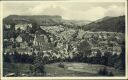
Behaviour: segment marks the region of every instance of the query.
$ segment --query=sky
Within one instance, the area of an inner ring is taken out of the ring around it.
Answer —
[[[9,15],[58,15],[62,16],[63,19],[72,20],[85,20],[94,21],[98,19],[100,19],[107,16],[120,16],[125,14],[125,3],[123,2],[77,2],[73,1],[75,2],[61,1],[40,1],[42,2],[36,1],[38,2],[34,1],[32,2],[27,1],[21,2],[23,1],[16,1],[18,2],[12,1],[6,1],[8,2],[3,2],[3,16],[5,17]]]

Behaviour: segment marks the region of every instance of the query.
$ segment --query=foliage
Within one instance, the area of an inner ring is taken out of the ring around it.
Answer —
[[[57,65],[61,68],[64,68],[66,66],[62,63],[60,63]]]
[[[20,54],[16,52],[14,54],[10,54],[10,53],[3,54],[3,55],[4,60],[3,58],[4,62],[17,63],[33,63],[33,55],[24,54]]]
[[[33,61],[34,59],[33,64],[35,68],[34,70],[35,70],[34,74],[35,72],[35,75],[39,75],[36,73],[40,73],[44,75],[45,74],[44,65],[46,64],[42,57],[43,57],[43,53],[39,53],[34,55],[34,57]]]
[[[122,51],[120,55],[118,57],[117,63],[115,63],[114,67],[117,69],[121,70],[125,70],[125,46],[122,46]]]
[[[110,71],[108,75],[109,76],[114,76],[114,75],[112,71]]]
[[[89,55],[91,51],[91,47],[89,43],[86,41],[82,41],[78,46],[78,52],[82,54],[83,58],[84,56],[88,56]]]
[[[104,68],[99,70],[98,73],[99,75],[106,76],[114,76],[113,72],[108,70],[105,66]]]
[[[125,30],[125,16],[120,16],[118,17],[110,17],[106,19],[104,17],[102,20],[98,21],[98,20],[89,24],[88,24],[84,26],[83,25],[84,30],[97,31],[104,31],[117,32],[123,32],[124,34]]]

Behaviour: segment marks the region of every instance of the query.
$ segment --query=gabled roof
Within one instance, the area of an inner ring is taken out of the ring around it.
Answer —
[[[46,37],[45,35],[39,35],[36,37],[36,41],[39,42],[44,42]]]
[[[46,34],[48,33],[44,30],[42,29],[40,29],[34,33],[37,35]]]

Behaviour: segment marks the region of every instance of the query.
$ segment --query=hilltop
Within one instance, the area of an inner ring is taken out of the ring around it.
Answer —
[[[48,26],[63,25],[64,27],[76,29],[81,29],[81,28],[86,31],[103,31],[116,32],[120,32],[124,33],[125,31],[125,16],[112,17],[108,17],[108,16],[101,19],[95,21],[79,20],[65,20],[61,18],[63,17],[56,15],[52,16],[48,15],[22,15],[24,16],[18,15],[11,15],[3,19],[4,24],[16,24],[20,22],[24,22],[31,23],[34,25],[36,25],[36,27],[37,27],[41,26],[39,25]]]
[[[30,23],[34,24],[34,23],[38,25],[55,25],[61,22],[62,19],[61,16],[56,16],[58,15],[53,16],[47,15],[22,15],[24,16],[20,15],[9,15],[11,16],[7,16],[7,17],[3,19],[4,23],[8,24],[13,23],[11,24],[16,24],[20,21],[30,22]]]
[[[84,30],[95,31],[103,31],[116,32],[120,32],[124,33],[125,31],[125,16],[121,16],[117,17],[105,17],[103,18],[88,24],[84,26],[83,27]]]

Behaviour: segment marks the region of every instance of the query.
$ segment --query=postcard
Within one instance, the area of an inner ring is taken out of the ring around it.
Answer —
[[[127,0],[116,0],[118,1],[110,0],[98,0],[100,1],[92,0],[46,0],[38,1],[34,0],[30,1],[22,0],[15,1],[9,0],[0,1],[1,5],[0,13],[1,17],[0,38],[1,42],[0,49],[1,65],[0,63],[1,69],[1,80],[25,80],[29,79],[36,80],[46,80],[46,79],[50,80],[55,79],[55,80],[62,79],[66,80],[69,79],[75,79],[79,80],[88,79],[102,79],[100,80],[107,79],[120,79],[118,80],[124,79],[128,79],[127,75],[127,55],[128,57],[127,50],[127,31]]]

